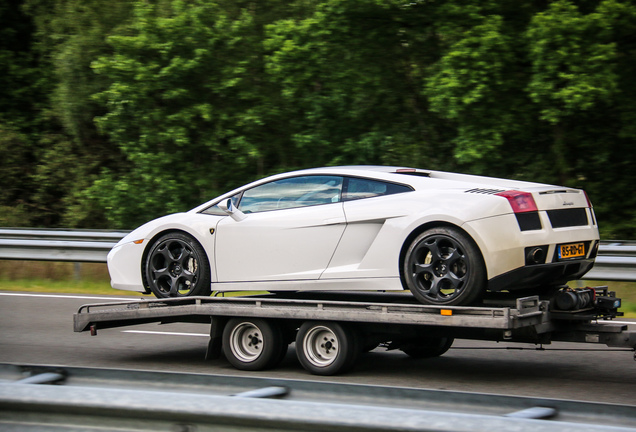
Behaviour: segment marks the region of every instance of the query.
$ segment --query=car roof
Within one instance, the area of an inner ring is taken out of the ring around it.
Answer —
[[[416,190],[446,189],[469,190],[485,190],[491,193],[512,189],[544,188],[548,185],[520,181],[447,172],[395,166],[359,165],[339,166],[313,168],[287,172],[266,177],[244,185],[226,193],[191,210],[198,211],[209,206],[211,202],[231,196],[238,191],[254,187],[272,181],[303,175],[334,175],[366,178],[409,185]]]
[[[497,188],[502,190],[513,189],[545,187],[549,185],[544,184],[507,179],[423,169],[410,167],[398,166],[356,165],[352,166],[344,166],[324,167],[307,169],[279,174],[280,178],[308,174],[338,175],[363,177],[412,185],[416,190],[422,188],[438,188],[442,189],[455,188]],[[273,181],[277,175],[268,179]]]
[[[432,171],[408,167],[392,166],[364,165],[351,165],[349,166],[343,166],[323,167],[306,169],[284,173],[280,175],[285,177],[292,176],[310,174],[325,174],[351,176],[357,176],[398,181],[395,177],[395,174],[411,174],[416,177],[429,177]],[[405,179],[401,182],[411,183]]]

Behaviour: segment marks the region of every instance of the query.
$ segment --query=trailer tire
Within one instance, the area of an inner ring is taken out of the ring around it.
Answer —
[[[225,326],[223,333],[223,353],[227,359],[236,369],[254,371],[272,368],[282,360],[282,351],[287,348],[283,340],[283,335],[279,325],[275,321],[256,318],[231,318]]]
[[[454,338],[450,337],[440,337],[438,338],[433,337],[429,338],[421,338],[403,345],[400,349],[409,356],[417,359],[424,358],[439,357],[448,351],[454,342]]]
[[[301,325],[296,338],[296,346],[297,356],[302,366],[312,374],[326,376],[345,372],[352,367],[361,351],[358,338],[354,328],[346,324],[333,322],[306,322]]]

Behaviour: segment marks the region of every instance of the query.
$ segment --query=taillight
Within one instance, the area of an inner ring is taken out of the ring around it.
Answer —
[[[587,201],[588,207],[590,208],[594,207],[593,206],[589,197],[587,193],[588,192],[583,191],[584,194]]]
[[[509,202],[511,206],[514,213],[536,212],[538,209],[534,199],[531,193],[513,190],[509,190],[495,194],[495,195],[500,196],[506,198]]]

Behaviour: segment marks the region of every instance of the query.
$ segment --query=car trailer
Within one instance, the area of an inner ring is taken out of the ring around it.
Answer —
[[[575,289],[565,287],[549,300],[534,296],[515,299],[494,299],[485,301],[483,306],[431,306],[418,303],[410,293],[311,292],[270,294],[233,297],[189,297],[82,305],[74,316],[74,330],[78,332],[89,331],[95,336],[98,330],[156,322],[163,323],[187,322],[210,324],[210,337],[206,358],[218,358],[222,353],[233,366],[242,370],[261,370],[275,367],[284,357],[290,343],[295,341],[296,352],[302,366],[311,373],[319,375],[332,375],[345,372],[353,366],[359,354],[382,346],[389,350],[398,349],[410,356],[418,358],[441,356],[450,348],[455,338],[542,344],[549,344],[554,341],[600,344],[610,347],[636,350],[636,331],[630,331],[625,323],[615,323],[611,320],[619,315],[620,300],[606,287]]]

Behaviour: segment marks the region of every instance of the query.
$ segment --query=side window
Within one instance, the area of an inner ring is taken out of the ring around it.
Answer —
[[[245,213],[251,213],[316,205],[333,203],[341,201],[341,195],[343,179],[337,176],[303,176],[279,180],[264,184],[245,191],[238,205],[239,209]]]
[[[348,201],[385,195],[408,192],[414,190],[408,186],[375,180],[356,178],[347,178],[345,185],[345,189],[343,192],[343,201]]]

